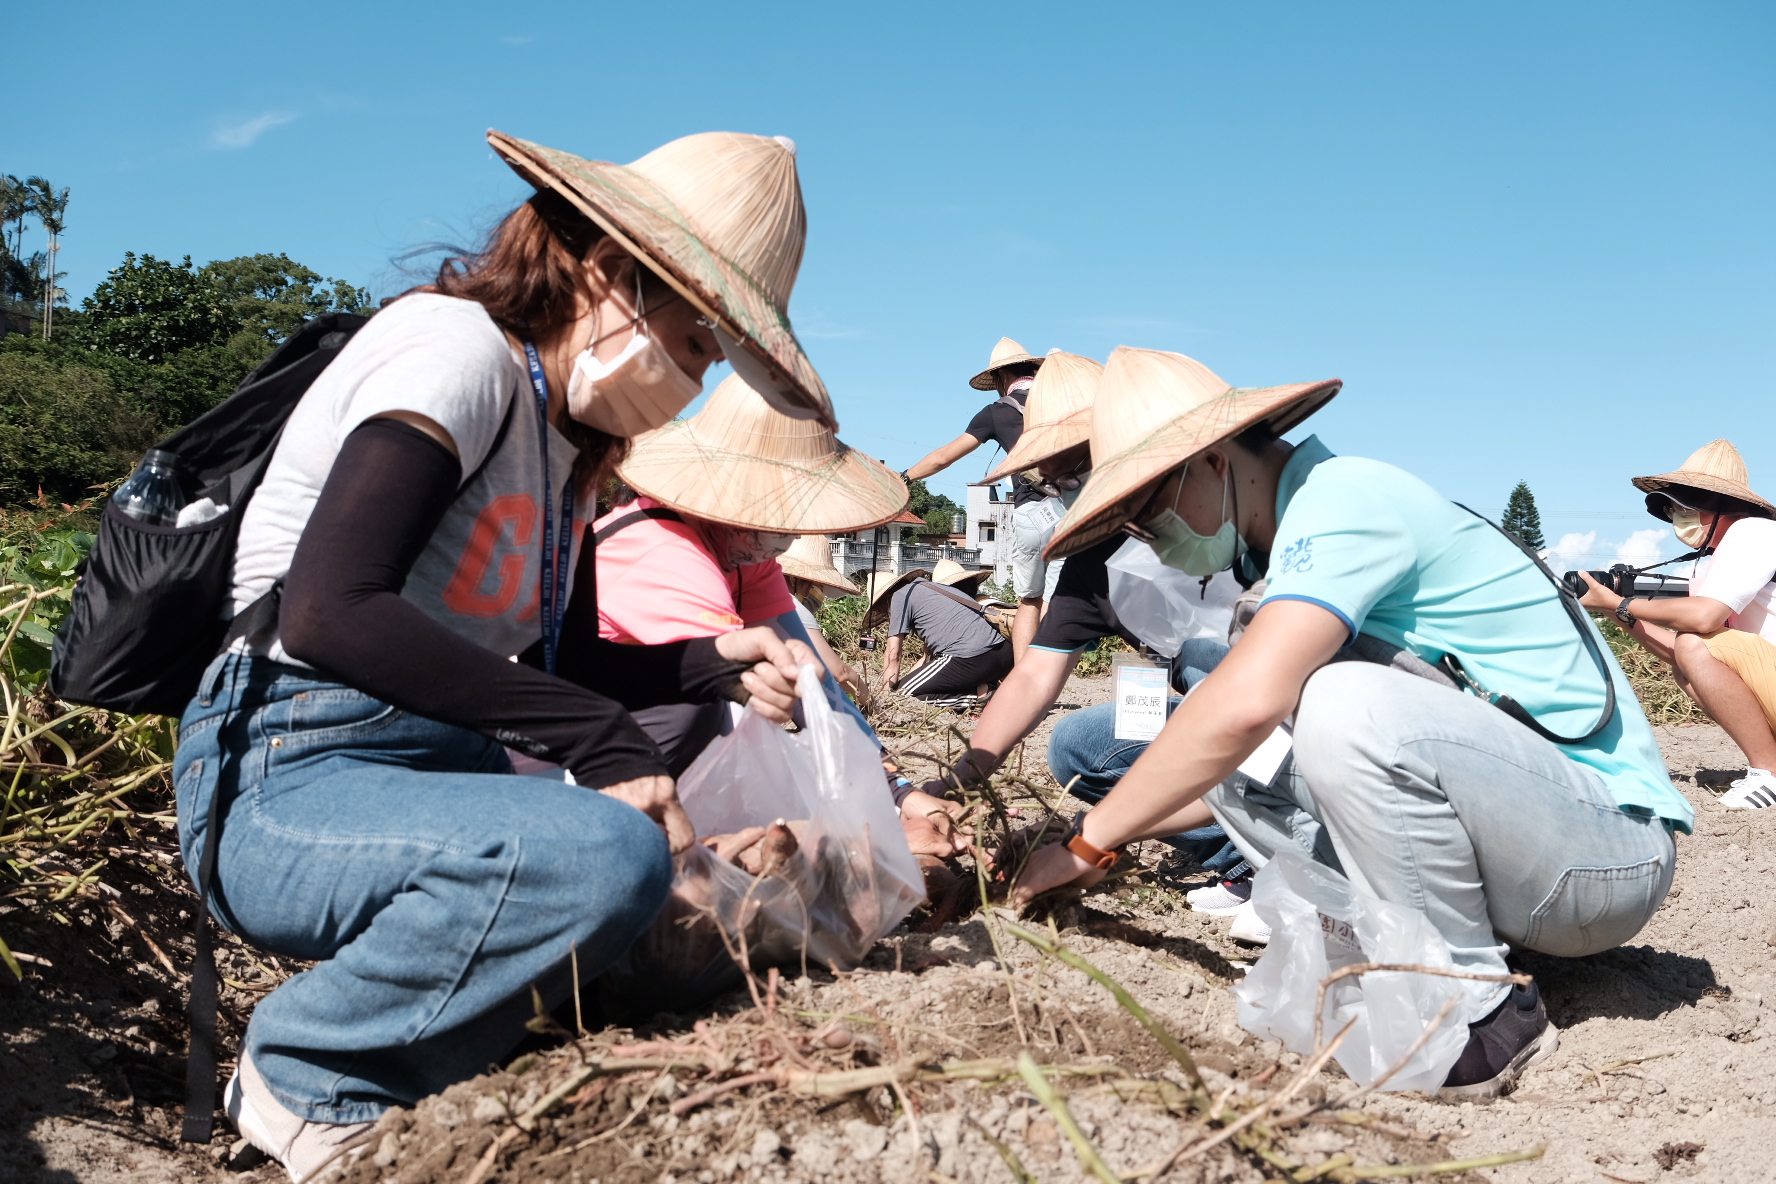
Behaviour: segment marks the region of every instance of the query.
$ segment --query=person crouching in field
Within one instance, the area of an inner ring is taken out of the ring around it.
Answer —
[[[619,646],[599,641],[591,540],[581,532],[598,480],[634,435],[663,425],[695,396],[712,361],[799,375],[774,395],[830,422],[828,400],[782,312],[801,258],[805,223],[792,145],[775,138],[712,132],[675,141],[626,166],[586,160],[490,132],[492,146],[539,191],[500,223],[478,254],[445,262],[432,286],[394,301],[348,342],[295,407],[240,529],[234,569],[237,613],[282,581],[276,621],[216,659],[184,713],[174,770],[182,853],[216,920],[257,947],[315,963],[258,1002],[224,1104],[240,1132],[301,1182],[368,1138],[377,1117],[483,1071],[525,1037],[534,989],[551,1008],[571,994],[570,950],[585,980],[603,973],[653,921],[670,891],[674,853],[695,840],[659,750],[625,708],[747,695],[768,719],[789,720],[798,669],[814,655],[765,627],[662,646]],[[506,745],[566,767],[577,785],[514,776]],[[678,210],[670,221],[629,193]]]
[[[1726,809],[1776,808],[1776,662],[1776,613],[1771,612],[1776,583],[1776,507],[1750,490],[1745,462],[1731,443],[1721,438],[1697,450],[1678,471],[1633,479],[1653,516],[1670,523],[1682,544],[1712,555],[1698,563],[1688,596],[1663,599],[1622,597],[1584,573],[1590,589],[1581,601],[1587,608],[1613,613],[1635,640],[1674,667],[1680,686],[1717,721],[1744,753],[1750,767],[1718,801]]]
[[[778,559],[796,603],[795,610],[816,652],[844,690],[862,707],[868,708],[870,700],[869,684],[860,671],[848,664],[832,649],[821,628],[817,613],[827,600],[857,595],[857,587],[832,565],[831,542],[825,535],[807,535],[800,538]]]
[[[636,441],[618,470],[626,489],[616,505],[594,524],[600,637],[626,645],[663,645],[766,625],[783,637],[815,647],[798,615],[779,558],[804,534],[823,542],[826,534],[868,529],[892,519],[906,505],[906,484],[883,464],[843,444],[821,422],[779,412],[736,374],[722,381],[696,416],[674,421]],[[639,711],[635,718],[659,746],[675,777],[732,721],[729,704],[676,703]],[[932,829],[931,811],[959,812],[959,807],[929,798],[895,775],[890,782],[914,853],[950,856],[961,848]],[[851,701],[828,680],[829,700],[875,740],[873,732]]]
[[[1245,633],[1103,801],[1077,819],[1069,837],[1032,855],[1013,894],[1021,902],[1058,885],[1096,883],[1128,842],[1178,833],[1218,819],[1243,854],[1262,867],[1285,844],[1342,872],[1360,891],[1428,915],[1458,969],[1502,976],[1511,945],[1561,956],[1590,955],[1632,938],[1659,908],[1674,875],[1674,831],[1690,831],[1694,811],[1671,785],[1649,724],[1598,631],[1543,567],[1501,532],[1402,470],[1371,460],[1337,457],[1315,437],[1292,447],[1279,438],[1338,393],[1340,381],[1238,390],[1183,354],[1123,348],[1109,358],[1092,421],[1095,470],[1050,546],[1067,555],[1124,530],[1148,541],[1164,564],[1197,574],[1227,568],[1245,554],[1268,572],[1267,593]],[[1470,1038],[1443,1087],[1461,1096],[1494,1096],[1558,1045],[1535,986],[1462,981]],[[1294,750],[1265,782],[1235,771],[1292,714]],[[1508,696],[1513,715],[1466,688]]]
[[[973,595],[991,570],[970,572],[953,561],[942,560],[934,573],[918,569],[893,578],[887,573],[871,573],[868,579],[869,606],[862,625],[866,632],[886,618],[889,635],[884,655],[884,684],[907,695],[943,706],[964,706],[988,695],[1013,668],[1013,649]],[[918,636],[926,650],[924,661],[903,676],[901,668],[905,636]]]

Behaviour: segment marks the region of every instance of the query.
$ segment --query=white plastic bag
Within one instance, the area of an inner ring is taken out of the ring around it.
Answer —
[[[793,734],[747,708],[731,733],[713,740],[678,780],[679,797],[699,837],[733,833],[782,818],[797,824],[798,853],[781,869],[758,879],[698,843],[679,856],[671,898],[659,919],[600,981],[600,996],[609,1011],[681,1009],[740,982],[731,953],[744,947],[753,967],[811,965],[851,968],[925,896],[924,884],[886,785],[877,749],[849,716],[835,711],[821,691],[815,667],[803,666],[798,685],[805,723]]]
[[[1201,579],[1162,565],[1148,544],[1131,538],[1106,562],[1110,602],[1123,628],[1151,649],[1168,658],[1175,656],[1185,641],[1206,636],[1226,644],[1232,617],[1232,604],[1242,589],[1229,571],[1215,574],[1204,588]]]
[[[1271,942],[1253,970],[1234,988],[1240,1025],[1263,1038],[1280,1040],[1289,1050],[1306,1056],[1314,1049],[1314,1007],[1320,981],[1333,971],[1358,962],[1405,963],[1451,968],[1446,945],[1423,913],[1375,899],[1355,889],[1342,875],[1294,850],[1280,850],[1255,878],[1252,901],[1258,915],[1272,930]],[[1353,1018],[1357,1020],[1335,1058],[1352,1080],[1365,1087],[1400,1060],[1453,994],[1465,994],[1462,980],[1409,972],[1371,972],[1339,980],[1327,991],[1322,1036],[1328,1040]],[[1466,1008],[1459,1002],[1425,1046],[1384,1086],[1385,1090],[1435,1090],[1442,1084],[1467,1043]]]

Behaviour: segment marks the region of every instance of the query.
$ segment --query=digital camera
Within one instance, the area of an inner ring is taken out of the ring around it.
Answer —
[[[1674,576],[1649,574],[1643,569],[1637,569],[1625,564],[1616,564],[1606,571],[1592,569],[1588,574],[1600,584],[1622,597],[1671,598],[1689,596],[1689,579]],[[1568,571],[1562,576],[1565,586],[1577,596],[1583,596],[1589,589],[1579,571]]]

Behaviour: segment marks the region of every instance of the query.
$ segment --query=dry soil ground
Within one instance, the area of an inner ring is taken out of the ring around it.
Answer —
[[[384,1120],[351,1180],[455,1183],[487,1178],[581,1184],[652,1181],[1014,1181],[1000,1146],[1036,1181],[1087,1180],[1065,1132],[1019,1076],[901,1082],[834,1099],[752,1084],[692,1106],[705,1083],[750,1071],[831,1073],[904,1062],[1008,1061],[1026,1048],[1037,1062],[1068,1067],[1057,1083],[1085,1135],[1120,1176],[1142,1179],[1182,1141],[1184,1076],[1159,1044],[1084,975],[999,932],[1000,950],[980,917],[929,932],[897,931],[856,974],[786,980],[762,1012],[740,991],[697,1016],[657,1016],[650,1026],[527,1057]],[[1503,1101],[1451,1105],[1398,1094],[1370,1097],[1345,1121],[1325,1115],[1278,1136],[1271,1152],[1292,1164],[1380,1166],[1455,1160],[1547,1144],[1543,1158],[1474,1173],[1504,1181],[1769,1180],[1776,1177],[1776,904],[1769,889],[1776,816],[1721,811],[1695,774],[1742,765],[1738,752],[1715,727],[1661,729],[1669,769],[1699,809],[1696,835],[1680,839],[1677,881],[1665,905],[1633,945],[1580,961],[1527,956],[1563,1034],[1560,1051]],[[0,1181],[281,1181],[274,1164],[235,1172],[204,1151],[176,1148],[181,994],[141,933],[181,963],[177,877],[149,870],[121,898],[126,916],[165,916],[133,928],[118,919],[31,930],[26,984],[0,989]],[[1203,880],[1152,853],[1142,872],[1056,911],[1058,937],[1120,983],[1196,1056],[1211,1091],[1237,1105],[1289,1080],[1300,1061],[1240,1031],[1227,989],[1255,953],[1225,940],[1225,923],[1187,912],[1180,890]],[[1167,1180],[1288,1178],[1251,1155],[1222,1148],[1172,1169]],[[230,952],[225,973],[246,988],[268,984],[284,969]],[[575,1085],[527,1134],[512,1122],[569,1078]],[[579,1080],[583,1061],[620,1055],[652,1066]],[[1055,715],[1103,698],[1105,680],[1073,681]],[[1334,1068],[1301,1091],[1308,1102],[1349,1087]],[[243,1015],[255,993],[231,987],[230,1002]],[[1026,774],[1042,769],[1040,737],[1029,746]]]

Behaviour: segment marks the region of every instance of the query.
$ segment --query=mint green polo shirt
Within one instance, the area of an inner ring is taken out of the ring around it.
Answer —
[[[1434,664],[1450,653],[1483,688],[1512,697],[1550,731],[1580,736],[1596,724],[1606,700],[1600,672],[1549,581],[1509,539],[1408,472],[1374,460],[1334,456],[1315,435],[1296,447],[1282,474],[1277,495],[1278,524],[1263,603],[1300,599],[1338,615],[1353,636],[1363,632],[1405,649]],[[1587,617],[1615,684],[1617,713],[1605,730],[1585,743],[1557,746],[1564,755],[1599,774],[1621,809],[1663,818],[1689,833],[1695,811],[1673,786],[1650,726],[1615,659]]]

